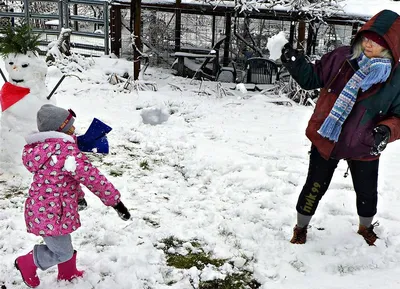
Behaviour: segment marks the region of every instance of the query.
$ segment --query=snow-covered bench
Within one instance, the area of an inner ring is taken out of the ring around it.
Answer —
[[[177,61],[177,65],[176,67],[178,76],[185,76],[184,73],[184,69],[185,67],[189,67],[192,71],[197,71],[201,66],[201,64],[197,64],[192,60],[197,59],[214,59],[216,56],[216,54],[201,54],[185,52],[178,52],[174,53],[174,57],[176,57]]]

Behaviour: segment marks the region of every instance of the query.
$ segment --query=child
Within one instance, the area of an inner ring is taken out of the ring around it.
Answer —
[[[83,153],[79,150],[73,133],[75,129],[73,125],[75,115],[72,110],[67,110],[47,103],[41,107],[37,114],[37,124],[39,132],[26,137],[27,143],[24,148],[22,158],[24,164],[29,171],[34,174],[33,179],[25,205],[25,219],[28,232],[43,237],[45,245],[34,245],[33,250],[26,255],[20,256],[15,260],[15,267],[19,270],[26,285],[32,288],[39,286],[40,281],[36,273],[37,268],[44,270],[58,264],[58,280],[70,281],[75,278],[83,276],[83,271],[78,271],[76,267],[76,252],[72,246],[70,234],[81,226],[78,211],[78,198],[83,195],[80,184],[84,185],[97,196],[107,206],[112,206],[123,220],[129,220],[130,214],[120,199],[120,193],[101,173],[98,169],[94,167]]]

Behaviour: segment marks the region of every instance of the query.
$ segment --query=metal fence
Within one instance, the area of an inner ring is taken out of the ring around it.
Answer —
[[[168,12],[155,9],[142,9],[142,28],[141,37],[144,51],[151,55],[150,60],[151,65],[170,67],[175,60],[174,54],[175,42],[175,12]],[[213,40],[217,41],[226,34],[225,16],[216,16],[213,23],[213,17],[209,15],[197,14],[182,14],[180,37],[182,47],[186,47],[209,49],[213,48]],[[267,48],[268,39],[282,30],[289,34],[291,22],[282,20],[264,19],[251,19],[237,18],[236,33],[241,35],[243,39],[257,47],[264,57],[270,57]],[[317,31],[315,47],[310,54],[321,55],[339,46],[349,44],[352,36],[352,26],[347,24],[335,24],[319,23],[317,27],[312,27]],[[249,47],[233,33],[230,42],[229,58],[234,61],[238,69],[244,69],[245,63],[248,58],[260,56],[255,51]],[[130,28],[130,15],[129,8],[121,9],[121,47],[120,56],[129,59],[133,57],[131,33]],[[294,40],[297,44],[298,36],[298,21],[294,31]],[[310,26],[307,22],[305,34],[309,34]]]
[[[31,24],[35,32],[41,33],[41,45],[39,49],[45,54],[48,44],[52,41],[56,40],[62,28],[68,28],[72,30],[71,39],[71,49],[75,52],[86,55],[100,55],[109,54],[109,5],[107,1],[69,0],[60,1],[56,0],[30,0],[14,1],[4,0],[7,2],[0,2],[0,25],[14,24],[23,22]]]

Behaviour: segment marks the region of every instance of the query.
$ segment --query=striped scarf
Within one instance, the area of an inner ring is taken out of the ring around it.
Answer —
[[[356,100],[359,89],[366,91],[374,84],[386,81],[390,74],[392,65],[390,59],[384,58],[369,58],[362,53],[358,59],[359,71],[358,69],[347,83],[337,99],[331,111],[318,131],[320,135],[332,141],[337,142],[344,122],[350,113]]]

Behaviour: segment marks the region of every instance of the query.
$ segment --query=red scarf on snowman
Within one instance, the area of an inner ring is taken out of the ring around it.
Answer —
[[[2,112],[6,110],[14,104],[21,100],[23,98],[28,94],[30,93],[30,89],[28,88],[23,87],[14,85],[9,82],[6,82],[0,91],[0,100]]]

